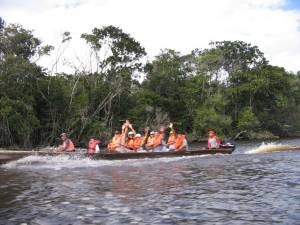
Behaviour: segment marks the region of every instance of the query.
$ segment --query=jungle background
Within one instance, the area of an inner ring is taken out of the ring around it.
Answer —
[[[60,133],[67,132],[76,145],[84,146],[90,137],[94,136],[106,142],[110,139],[114,130],[120,127],[123,120],[129,119],[138,132],[143,132],[142,128],[150,126],[153,130],[172,121],[178,133],[186,133],[190,141],[197,141],[206,137],[208,130],[215,130],[218,135],[228,139],[238,137],[253,139],[300,136],[300,72],[290,72],[281,67],[271,65],[257,46],[241,41],[221,41],[211,42],[208,49],[196,49],[187,54],[183,54],[173,49],[164,49],[150,61],[144,59],[147,54],[142,44],[120,28],[113,26],[95,28],[89,33],[84,33],[80,36],[85,42],[91,53],[92,68],[74,67],[74,73],[58,73],[55,69],[65,49],[72,40],[72,35],[68,32],[63,33],[60,45],[55,47],[45,44],[29,30],[18,24],[7,24],[0,16],[0,147],[28,147],[54,145]],[[38,63],[41,58],[53,53],[56,48],[57,60],[50,69],[41,67]]]

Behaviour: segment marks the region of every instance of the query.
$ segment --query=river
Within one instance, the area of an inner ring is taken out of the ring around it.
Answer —
[[[60,156],[54,158],[33,156],[0,166],[0,224],[34,224],[48,225],[67,224],[300,224],[300,151],[290,151],[257,153],[253,150],[261,146],[261,142],[238,143],[235,153],[231,155],[217,155],[162,159],[152,159],[117,161],[95,161],[87,159],[70,159]],[[300,139],[279,140],[272,145],[289,144],[300,145]]]

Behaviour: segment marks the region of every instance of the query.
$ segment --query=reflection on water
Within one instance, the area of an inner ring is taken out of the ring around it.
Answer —
[[[234,155],[223,155],[162,159],[153,159],[118,161],[96,161],[85,159],[70,159],[60,156],[52,158],[34,156],[7,164],[0,168],[0,224],[121,224],[206,224],[297,224],[300,220],[300,152],[281,152],[261,154],[243,154],[252,149],[258,147],[261,143],[240,144]],[[288,140],[281,144],[300,144],[300,140]]]

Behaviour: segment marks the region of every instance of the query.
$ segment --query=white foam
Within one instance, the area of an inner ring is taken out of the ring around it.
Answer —
[[[80,219],[84,219],[84,217],[82,216],[78,216],[75,218]]]
[[[4,165],[3,166],[3,167],[8,168],[22,168],[26,169],[37,168],[41,169],[42,168],[47,169],[60,170],[64,168],[71,168],[92,167],[97,167],[105,165],[110,165],[111,163],[110,161],[104,160],[93,160],[89,158],[85,158],[75,157],[70,158],[69,156],[63,155],[60,155],[56,156],[30,156],[20,159],[19,160],[10,162]]]
[[[3,165],[4,168],[9,169],[49,169],[59,171],[66,168],[88,168],[108,166],[120,166],[124,165],[129,166],[137,166],[146,165],[163,162],[166,163],[194,158],[207,157],[208,155],[193,156],[189,156],[166,158],[159,158],[153,159],[149,158],[141,159],[117,160],[94,160],[87,157],[70,157],[66,155],[50,156],[35,156],[33,155],[14,161],[8,163]],[[79,172],[81,170],[73,170],[74,173]]]
[[[270,152],[279,151],[284,151],[291,150],[295,147],[294,146],[288,145],[279,144],[275,143],[269,143],[265,144],[264,141],[259,147],[252,149],[246,152],[246,154],[266,153]]]
[[[67,205],[71,203],[69,202],[62,202],[61,204]]]
[[[96,208],[91,206],[86,208],[89,212],[90,211],[96,210]]]

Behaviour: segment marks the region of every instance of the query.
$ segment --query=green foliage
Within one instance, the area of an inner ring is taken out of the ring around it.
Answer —
[[[16,145],[27,146],[31,144],[31,138],[33,138],[34,131],[38,128],[39,122],[34,113],[33,108],[29,106],[21,100],[16,101],[12,100],[7,97],[0,97],[0,125],[1,133],[0,140],[3,145]]]
[[[229,131],[232,121],[230,116],[226,115],[225,110],[225,106],[227,105],[226,101],[220,93],[215,94],[209,98],[207,100],[202,106],[197,109],[195,118],[194,122],[195,124],[195,128],[198,134],[202,136],[205,136],[209,130],[213,130],[217,131],[219,135],[224,136],[224,135],[228,135]]]
[[[2,31],[3,30],[5,25],[5,21],[0,17],[0,31]]]
[[[231,123],[231,119],[230,117],[223,114],[218,113],[215,109],[209,109],[202,107],[197,110],[195,120],[195,127],[197,132],[200,137],[206,136],[207,132],[207,131],[212,130],[216,131],[219,135],[224,137],[227,133],[228,134],[227,130]]]
[[[139,42],[119,28],[112,26],[93,29],[90,34],[81,35],[91,49],[96,65],[90,72],[77,70],[75,74],[47,74],[44,69],[35,63],[37,57],[50,54],[54,47],[47,45],[42,46],[40,40],[34,36],[32,32],[19,25],[6,25],[0,17],[0,146],[32,146],[54,144],[60,132],[67,132],[77,145],[85,146],[91,136],[96,136],[105,142],[110,138],[114,129],[120,128],[123,119],[129,119],[138,131],[147,125],[156,130],[162,124],[167,125],[171,120],[179,132],[184,132],[196,139],[206,137],[208,130],[215,130],[221,137],[232,136],[239,132],[244,131],[251,133],[285,136],[300,135],[300,75],[286,72],[284,68],[269,65],[263,54],[256,46],[240,41],[232,41],[212,42],[210,49],[195,50],[186,56],[172,49],[165,49],[151,61],[144,65],[143,60],[146,52]],[[65,32],[61,43],[69,43],[72,39],[69,32]],[[137,81],[143,70],[145,79]]]
[[[82,34],[81,36],[91,47],[94,51],[96,56],[97,64],[101,72],[106,72],[106,77],[109,81],[113,81],[119,78],[127,79],[133,75],[134,70],[142,70],[140,59],[146,55],[145,49],[133,38],[129,34],[125,33],[119,28],[112,26],[106,26],[101,29],[97,28],[93,28],[92,34]]]
[[[242,109],[241,108],[240,118],[239,116],[238,124],[237,126],[240,131],[258,131],[258,130],[260,127],[260,123],[256,116],[252,111],[250,107],[246,107]]]
[[[4,28],[0,36],[0,54],[17,56],[21,57],[25,59],[28,59],[35,55],[41,42],[39,39],[33,36],[32,31],[29,31],[25,29],[20,25],[16,24],[12,24]]]

